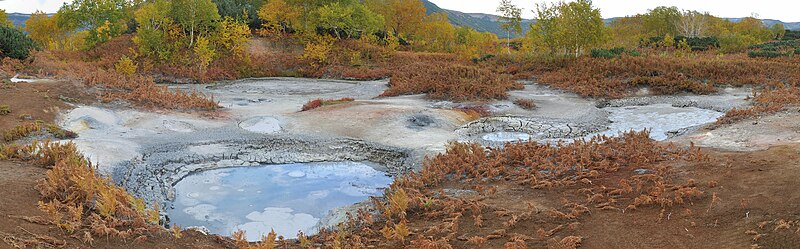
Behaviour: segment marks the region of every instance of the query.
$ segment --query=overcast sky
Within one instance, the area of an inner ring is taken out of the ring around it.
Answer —
[[[750,0],[595,0],[593,4],[601,9],[603,17],[619,17],[641,13],[658,6],[676,6],[682,9],[687,9],[703,11],[707,11],[717,16],[726,17],[745,17],[756,13],[760,18],[769,19],[777,19],[789,22],[800,22],[800,15],[798,11],[800,7],[800,0],[760,0],[756,1]],[[32,13],[37,10],[41,10],[51,13],[57,11],[65,0],[0,0],[0,9],[4,9],[8,12]],[[473,13],[494,13],[500,0],[430,0],[443,8]],[[526,18],[532,18],[531,10],[536,2],[554,2],[547,0],[512,0],[513,3],[525,9],[523,13]]]

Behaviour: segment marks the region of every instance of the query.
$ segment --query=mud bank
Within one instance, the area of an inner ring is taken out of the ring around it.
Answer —
[[[456,131],[464,140],[479,142],[488,146],[501,146],[503,142],[532,140],[552,143],[601,135],[613,136],[629,130],[650,130],[652,139],[664,140],[692,133],[721,117],[726,110],[747,105],[746,97],[751,93],[747,88],[727,88],[714,95],[690,95],[635,97],[611,100],[593,100],[585,99],[573,94],[560,92],[536,85],[529,85],[525,90],[512,92],[513,98],[533,99],[537,104],[537,109],[527,112],[518,107],[511,107],[509,101],[493,104],[494,110],[499,110],[499,116],[484,118],[470,122],[460,127]]]

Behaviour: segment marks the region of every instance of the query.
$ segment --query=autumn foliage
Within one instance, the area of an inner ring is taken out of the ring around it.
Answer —
[[[394,96],[408,94],[427,94],[428,98],[458,101],[464,101],[486,99],[506,99],[508,90],[521,89],[522,85],[512,80],[509,75],[505,75],[491,69],[461,61],[453,56],[419,55],[420,59],[398,67],[393,73],[389,84],[390,88],[384,92],[381,96]]]
[[[32,162],[48,168],[45,179],[35,187],[43,195],[38,207],[49,217],[49,222],[66,233],[78,238],[87,245],[91,245],[96,237],[114,237],[125,239],[146,240],[147,236],[166,231],[158,225],[159,219],[158,206],[148,210],[144,202],[130,195],[122,188],[115,186],[112,182],[96,173],[93,165],[81,155],[73,143],[34,142],[28,145],[10,144],[0,144],[0,158],[23,160]]]
[[[302,106],[302,111],[307,111],[318,108],[322,106],[340,104],[354,101],[354,99],[352,98],[340,98],[342,99],[334,100],[329,100],[317,99],[311,100]]]
[[[789,107],[795,107],[800,105],[800,88],[796,85],[781,85],[773,87],[766,87],[760,90],[753,90],[752,106],[743,108],[735,108],[729,111],[722,117],[717,120],[714,127],[718,127],[725,124],[731,124],[745,119],[773,113],[784,110]]]
[[[794,73],[800,71],[800,64],[790,59],[765,60],[748,58],[743,55],[729,55],[723,59],[709,54],[697,54],[687,57],[661,56],[652,55],[642,56],[624,56],[614,59],[597,59],[582,57],[570,62],[564,67],[542,73],[538,78],[540,83],[574,92],[586,97],[604,97],[619,98],[627,96],[642,87],[649,87],[652,95],[664,95],[685,92],[700,94],[707,94],[715,91],[714,87],[728,85],[738,86],[749,85],[758,85],[770,83],[800,83],[800,74]]]

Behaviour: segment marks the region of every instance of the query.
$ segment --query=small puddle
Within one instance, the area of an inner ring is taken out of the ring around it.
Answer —
[[[174,223],[184,228],[192,226],[203,226],[212,233],[228,236],[240,229],[246,232],[248,241],[257,241],[271,230],[287,238],[295,238],[299,230],[307,234],[314,234],[318,232],[320,220],[328,215],[330,210],[367,200],[369,196],[378,196],[392,182],[392,178],[364,163],[354,162],[330,162],[275,165],[269,165],[257,167],[240,167],[211,170],[189,175],[175,185],[176,197],[173,208],[169,213],[170,223]]]
[[[611,123],[608,131],[601,133],[604,135],[615,136],[622,132],[626,132],[631,130],[640,131],[647,129],[651,129],[650,136],[653,140],[662,141],[669,138],[668,132],[715,122],[718,118],[722,117],[725,113],[693,107],[674,107],[669,104],[652,104],[654,105],[603,108],[608,112]]]
[[[494,133],[489,133],[482,136],[483,140],[495,142],[516,142],[521,141],[526,142],[532,137],[529,134],[520,132],[492,132]]]

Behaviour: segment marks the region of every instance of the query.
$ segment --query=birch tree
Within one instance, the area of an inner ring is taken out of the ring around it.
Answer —
[[[512,4],[510,0],[502,0],[500,4],[496,10],[502,14],[499,19],[502,23],[500,28],[507,32],[507,50],[510,55],[510,39],[513,34],[518,34],[522,32],[521,21],[522,20],[521,15],[522,9],[513,4]]]

